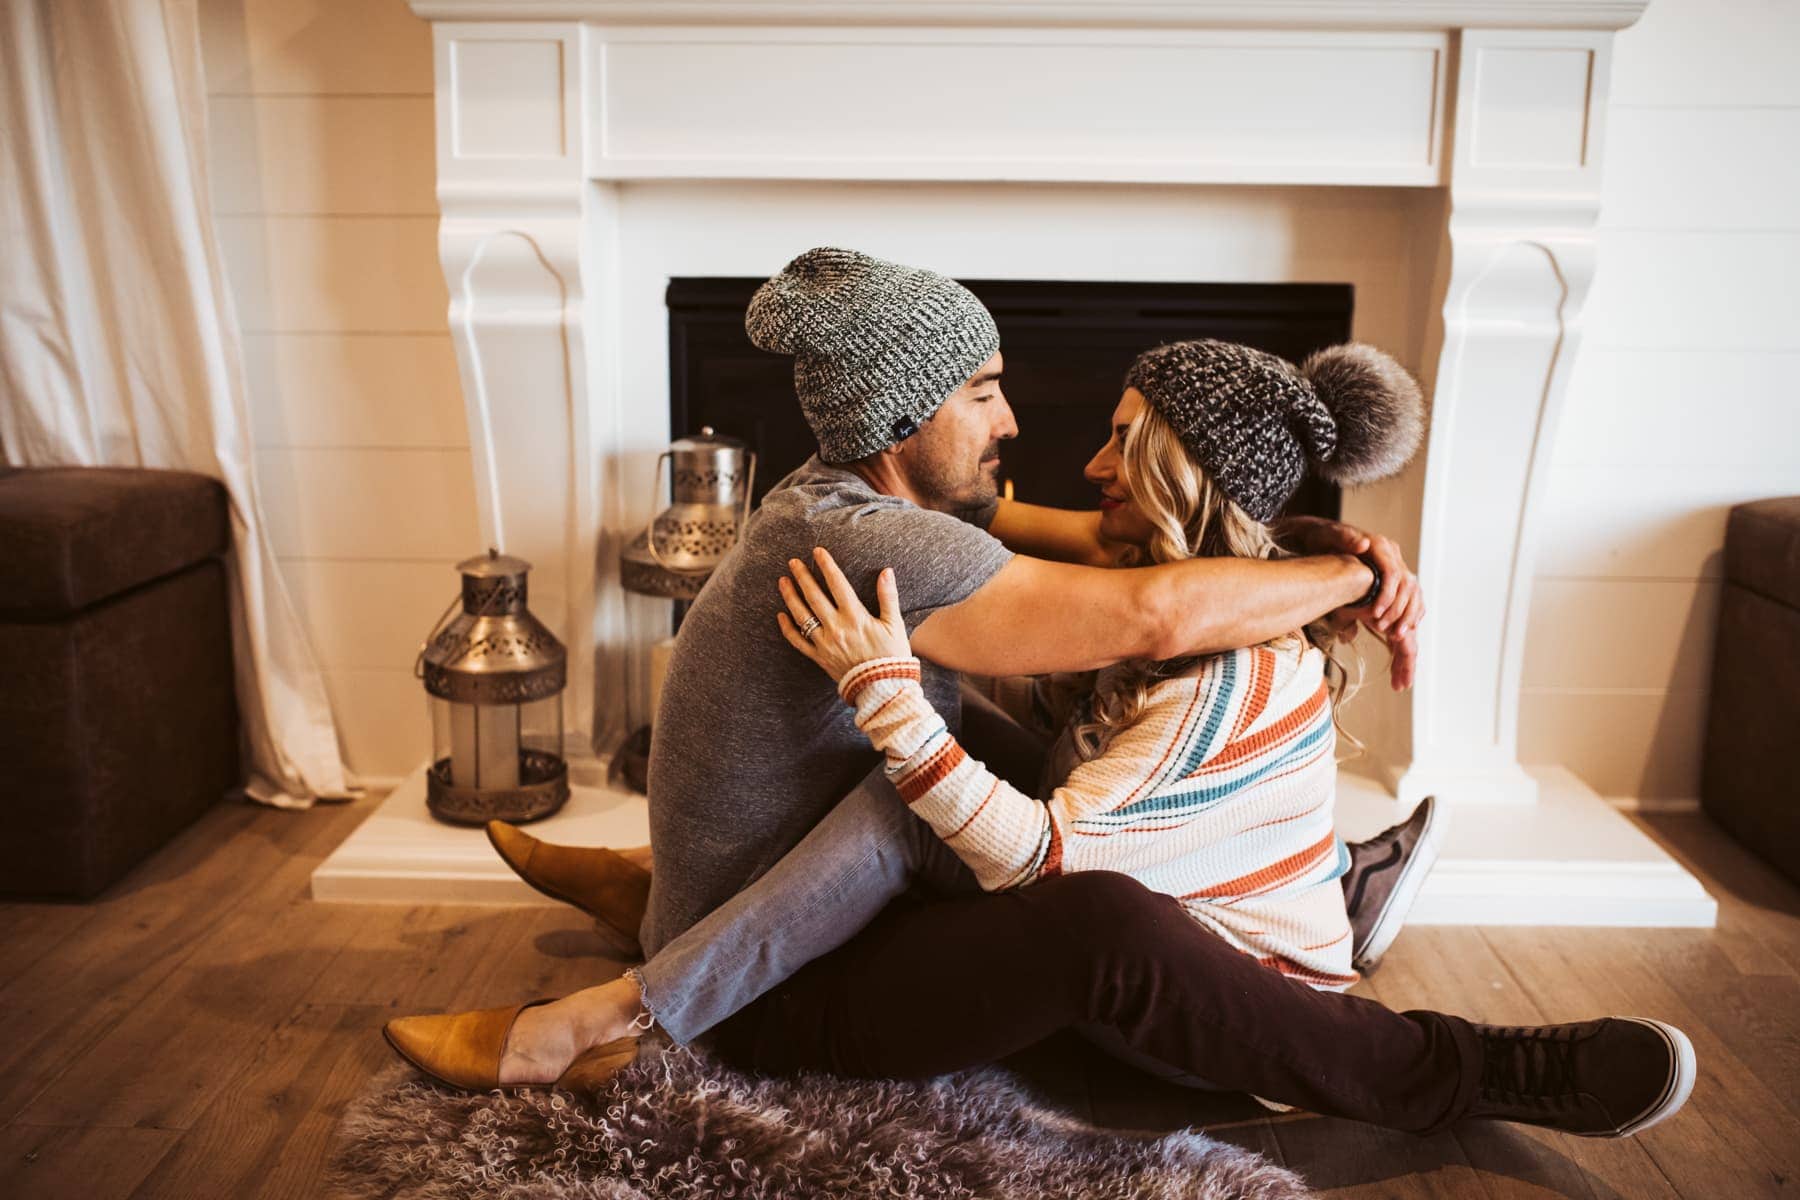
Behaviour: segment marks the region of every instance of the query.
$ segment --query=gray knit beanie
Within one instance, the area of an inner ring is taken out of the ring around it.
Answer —
[[[1417,450],[1424,430],[1424,403],[1418,384],[1394,358],[1366,344],[1348,343],[1314,352],[1298,368],[1280,357],[1247,346],[1208,339],[1167,344],[1140,355],[1128,372],[1124,386],[1137,388],[1169,424],[1215,483],[1254,520],[1272,521],[1298,488],[1309,460],[1322,478],[1344,487],[1389,477],[1403,468]]]
[[[935,272],[893,263],[851,250],[824,247],[801,254],[755,292],[746,313],[745,326],[752,342],[761,349],[793,355],[795,388],[804,415],[819,442],[821,459],[831,464],[856,461],[906,439],[999,349],[999,336],[990,313],[965,287]]]

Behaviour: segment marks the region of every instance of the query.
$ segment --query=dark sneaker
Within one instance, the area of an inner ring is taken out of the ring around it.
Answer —
[[[1482,1041],[1483,1069],[1477,1096],[1466,1117],[1534,1124],[1586,1137],[1615,1138],[1635,1135],[1679,1110],[1691,1094],[1696,1075],[1696,1060],[1690,1040],[1680,1030],[1663,1022],[1633,1017],[1614,1017],[1581,1023],[1532,1027],[1472,1025]]]
[[[1353,966],[1365,974],[1373,971],[1402,928],[1423,883],[1438,858],[1445,822],[1433,797],[1427,796],[1416,806],[1409,819],[1365,841],[1348,845],[1352,862],[1342,881],[1353,937]]]

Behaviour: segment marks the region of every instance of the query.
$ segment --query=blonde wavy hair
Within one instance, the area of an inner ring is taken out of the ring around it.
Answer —
[[[1198,557],[1281,558],[1291,556],[1277,542],[1269,526],[1251,517],[1224,493],[1192,457],[1170,424],[1147,403],[1127,428],[1122,451],[1124,488],[1153,529],[1146,546],[1129,548],[1119,559],[1122,566],[1168,563]],[[1080,734],[1097,736],[1102,746],[1120,729],[1136,721],[1154,684],[1188,669],[1201,655],[1167,660],[1130,660],[1096,692],[1091,720],[1077,727]],[[1327,689],[1333,703],[1333,723],[1341,741],[1352,748],[1348,758],[1361,751],[1362,743],[1338,724],[1337,708],[1351,698],[1361,685],[1362,663],[1353,649],[1342,647],[1322,620],[1288,636],[1304,638],[1324,654]],[[1347,649],[1355,673],[1336,654]]]

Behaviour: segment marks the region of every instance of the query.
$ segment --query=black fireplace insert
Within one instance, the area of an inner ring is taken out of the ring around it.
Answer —
[[[1349,340],[1354,289],[1348,284],[1203,284],[963,280],[996,317],[1005,359],[1004,391],[1016,414],[1020,435],[1002,446],[1002,474],[1021,501],[1086,510],[1097,506],[1096,490],[1081,478],[1082,467],[1108,436],[1107,423],[1131,360],[1145,348],[1170,341],[1206,336],[1242,342],[1297,361],[1317,348]],[[666,293],[670,316],[671,430],[677,437],[705,426],[746,441],[758,454],[757,499],[817,449],[793,397],[791,359],[753,348],[743,330],[743,314],[760,278],[676,278]],[[1340,507],[1336,488],[1309,478],[1286,511],[1335,517]]]

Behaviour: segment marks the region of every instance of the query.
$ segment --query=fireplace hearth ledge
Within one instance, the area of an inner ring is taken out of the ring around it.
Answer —
[[[667,608],[626,600],[616,581],[616,551],[649,518],[648,467],[670,436],[650,367],[662,349],[630,315],[646,294],[632,186],[681,182],[731,196],[735,184],[1242,185],[1432,189],[1446,197],[1430,297],[1408,321],[1424,332],[1415,360],[1435,406],[1423,467],[1385,493],[1386,512],[1418,515],[1417,567],[1431,605],[1405,721],[1370,742],[1393,790],[1346,782],[1345,820],[1379,823],[1429,791],[1453,810],[1451,844],[1421,903],[1420,921],[1708,924],[1713,904],[1689,873],[1567,771],[1523,769],[1516,760],[1520,682],[1545,484],[1593,273],[1613,34],[1639,17],[1647,0],[824,0],[412,0],[433,25],[440,251],[468,420],[482,542],[534,562],[533,606],[571,648],[565,719],[574,778],[592,780],[645,705],[648,647],[667,632]],[[320,898],[526,902],[477,833],[432,826],[412,777],[317,872]],[[566,812],[537,827],[548,837],[632,841],[642,836],[642,802],[580,785]],[[746,235],[700,272],[772,270],[796,247]],[[991,257],[969,272],[965,249],[932,266],[999,279]],[[1019,263],[1042,262],[1041,246],[1010,251]],[[889,98],[912,96],[899,123]],[[1158,278],[1182,279],[1177,259]]]
[[[1633,927],[1712,927],[1716,916],[1716,902],[1647,836],[1566,769],[1534,768],[1539,798],[1533,805],[1464,803],[1451,807],[1442,858],[1418,898],[1411,925],[1567,925]],[[426,809],[423,767],[407,777],[314,873],[311,896],[324,902],[472,905],[554,905],[515,876],[491,849],[482,830],[454,827],[433,819]],[[576,785],[564,810],[527,827],[535,837],[573,845],[624,847],[649,841],[645,798],[602,785]],[[1345,772],[1339,787],[1340,830],[1353,841],[1377,831],[1396,819],[1395,803],[1384,787],[1365,777]]]

